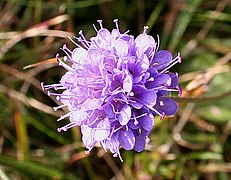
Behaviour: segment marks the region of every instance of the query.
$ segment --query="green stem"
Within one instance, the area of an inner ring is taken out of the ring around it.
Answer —
[[[189,102],[198,103],[205,103],[217,101],[224,99],[226,97],[231,95],[231,88],[230,90],[226,92],[215,96],[205,97],[175,97],[177,96],[171,97],[171,98],[177,102],[180,103],[185,103]]]

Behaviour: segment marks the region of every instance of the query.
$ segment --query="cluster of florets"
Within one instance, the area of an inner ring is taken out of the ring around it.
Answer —
[[[65,126],[57,129],[60,131],[65,131],[75,126],[81,126],[82,140],[89,152],[99,142],[105,150],[109,150],[113,153],[115,157],[120,156],[119,150],[121,147],[127,150],[134,150],[139,152],[144,150],[148,137],[153,126],[155,116],[159,115],[162,119],[166,116],[174,115],[177,111],[178,105],[172,100],[166,96],[173,91],[179,91],[178,82],[178,74],[167,71],[171,67],[182,60],[179,54],[174,59],[170,52],[166,50],[158,51],[159,42],[156,42],[152,36],[146,34],[147,27],[144,27],[144,32],[135,38],[127,33],[121,33],[118,26],[118,19],[114,20],[117,27],[110,32],[102,26],[102,21],[98,21],[100,28],[98,31],[94,25],[97,35],[88,41],[80,30],[80,37],[76,39],[83,45],[81,46],[71,40],[77,47],[72,51],[65,45],[61,48],[65,52],[64,61],[69,61],[72,65],[70,66],[63,62],[57,54],[57,59],[60,65],[68,71],[62,77],[59,84],[47,85],[42,84],[42,88],[46,90],[51,89],[62,90],[62,93],[56,93],[48,91],[48,95],[54,95],[63,104],[54,108],[55,110],[66,106],[69,111],[66,115],[60,117],[58,121],[69,117],[70,123]]]

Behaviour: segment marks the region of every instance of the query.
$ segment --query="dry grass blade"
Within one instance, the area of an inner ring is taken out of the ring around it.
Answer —
[[[221,172],[225,172],[230,173],[231,171],[231,163],[219,164],[211,163],[209,164],[203,165],[199,165],[198,168],[198,170],[204,173],[212,173]]]
[[[217,130],[216,126],[211,123],[208,122],[202,119],[197,115],[196,114],[192,114],[190,117],[189,121],[193,123],[197,126],[197,128],[204,130],[202,131],[215,132]]]
[[[41,89],[40,86],[40,82],[36,79],[30,75],[29,75],[18,70],[13,68],[13,67],[0,63],[0,70],[3,72],[10,74],[12,76],[13,76],[18,79],[23,80],[33,85],[39,89]]]
[[[206,73],[213,74],[214,74],[214,75],[219,73],[228,72],[230,71],[230,67],[225,64],[228,63],[231,59],[231,52],[230,52],[226,54],[222,57],[217,60],[218,61],[214,66],[204,70],[196,71],[184,74],[180,76],[179,77],[179,82],[181,83],[192,80],[197,76],[200,74]]]
[[[112,156],[110,156],[106,153],[104,153],[103,157],[106,162],[111,169],[114,173],[115,174],[115,178],[118,180],[125,180],[125,179],[121,172],[120,171],[120,170],[115,163],[111,157]]]
[[[50,36],[57,37],[66,38],[69,36],[73,36],[73,33],[57,30],[49,30],[47,29],[48,27],[56,24],[60,24],[62,22],[67,20],[69,16],[65,15],[61,15],[59,16],[58,16],[49,20],[39,24],[23,32],[18,33],[10,38],[0,49],[0,60],[4,54],[9,51],[10,47],[11,48],[17,43],[23,39],[31,37],[42,36]]]
[[[60,111],[54,112],[53,108],[45,104],[44,104],[37,100],[33,98],[29,98],[27,97],[22,93],[16,91],[7,87],[4,85],[0,84],[0,92],[2,92],[10,96],[10,97],[15,99],[23,103],[28,106],[32,107],[48,114],[59,117],[62,113]]]
[[[195,39],[190,40],[185,46],[182,50],[181,52],[182,56],[186,56],[193,51],[198,44],[198,42],[204,39],[207,35],[210,30],[215,23],[215,21],[219,18],[220,14],[219,12],[222,12],[226,6],[230,3],[230,0],[221,0],[223,1],[219,1],[216,8],[213,12],[211,16],[214,18],[208,20],[201,29],[196,36]]]
[[[57,60],[55,59],[57,58],[53,58],[40,62],[28,65],[22,68],[25,69],[36,67],[42,65],[43,65],[43,69],[44,69],[44,65],[53,64],[58,64]]]

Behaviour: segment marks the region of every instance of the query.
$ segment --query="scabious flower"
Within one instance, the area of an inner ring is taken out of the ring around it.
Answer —
[[[89,152],[97,143],[101,144],[105,151],[110,150],[114,155],[122,160],[119,149],[122,147],[127,150],[134,150],[139,152],[144,150],[148,137],[153,126],[155,116],[159,115],[162,119],[166,116],[174,115],[177,111],[178,107],[176,103],[172,99],[166,96],[172,91],[176,91],[180,94],[178,83],[178,77],[177,73],[169,72],[169,68],[182,60],[179,54],[174,58],[170,52],[166,50],[162,50],[158,51],[159,42],[156,42],[152,36],[146,34],[148,27],[145,26],[143,32],[135,38],[127,32],[121,33],[118,26],[118,20],[114,19],[115,27],[111,32],[103,27],[101,19],[98,21],[100,28],[98,31],[94,25],[97,35],[87,40],[81,30],[79,33],[80,37],[76,38],[82,46],[70,39],[76,46],[72,51],[65,44],[61,49],[65,52],[64,61],[61,60],[58,53],[56,57],[59,65],[67,70],[58,84],[46,85],[42,84],[42,88],[48,91],[48,95],[54,95],[63,104],[54,108],[56,110],[60,108],[67,107],[69,112],[58,119],[59,120],[69,117],[70,123],[58,129],[58,131],[65,131],[75,126],[80,126],[82,134],[82,140]],[[59,93],[51,92],[50,89],[63,92]]]

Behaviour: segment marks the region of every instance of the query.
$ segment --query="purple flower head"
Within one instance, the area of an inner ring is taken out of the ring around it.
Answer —
[[[60,108],[67,107],[69,112],[57,120],[69,118],[70,123],[58,129],[58,131],[65,131],[75,126],[81,126],[82,139],[89,153],[96,143],[100,143],[105,150],[111,151],[114,155],[122,160],[119,150],[121,147],[127,150],[134,150],[139,152],[144,150],[150,132],[154,124],[154,118],[157,114],[163,119],[166,114],[168,116],[176,114],[178,108],[177,104],[166,95],[173,91],[179,91],[178,82],[178,74],[169,72],[169,68],[182,60],[179,54],[174,59],[170,52],[166,50],[158,51],[159,43],[154,40],[154,38],[146,33],[148,27],[144,26],[144,32],[135,38],[127,33],[129,32],[121,33],[118,26],[118,19],[114,20],[116,27],[111,32],[103,27],[102,21],[98,21],[100,28],[98,31],[94,25],[97,35],[87,40],[84,36],[82,31],[79,32],[80,37],[76,38],[82,46],[71,40],[77,47],[71,51],[65,44],[61,49],[65,52],[64,61],[63,62],[57,54],[57,60],[61,66],[67,70],[58,84],[48,85],[42,85],[43,90],[48,90],[48,95],[54,95],[62,105],[54,108],[56,110]],[[50,89],[57,90],[58,92],[51,92]]]

